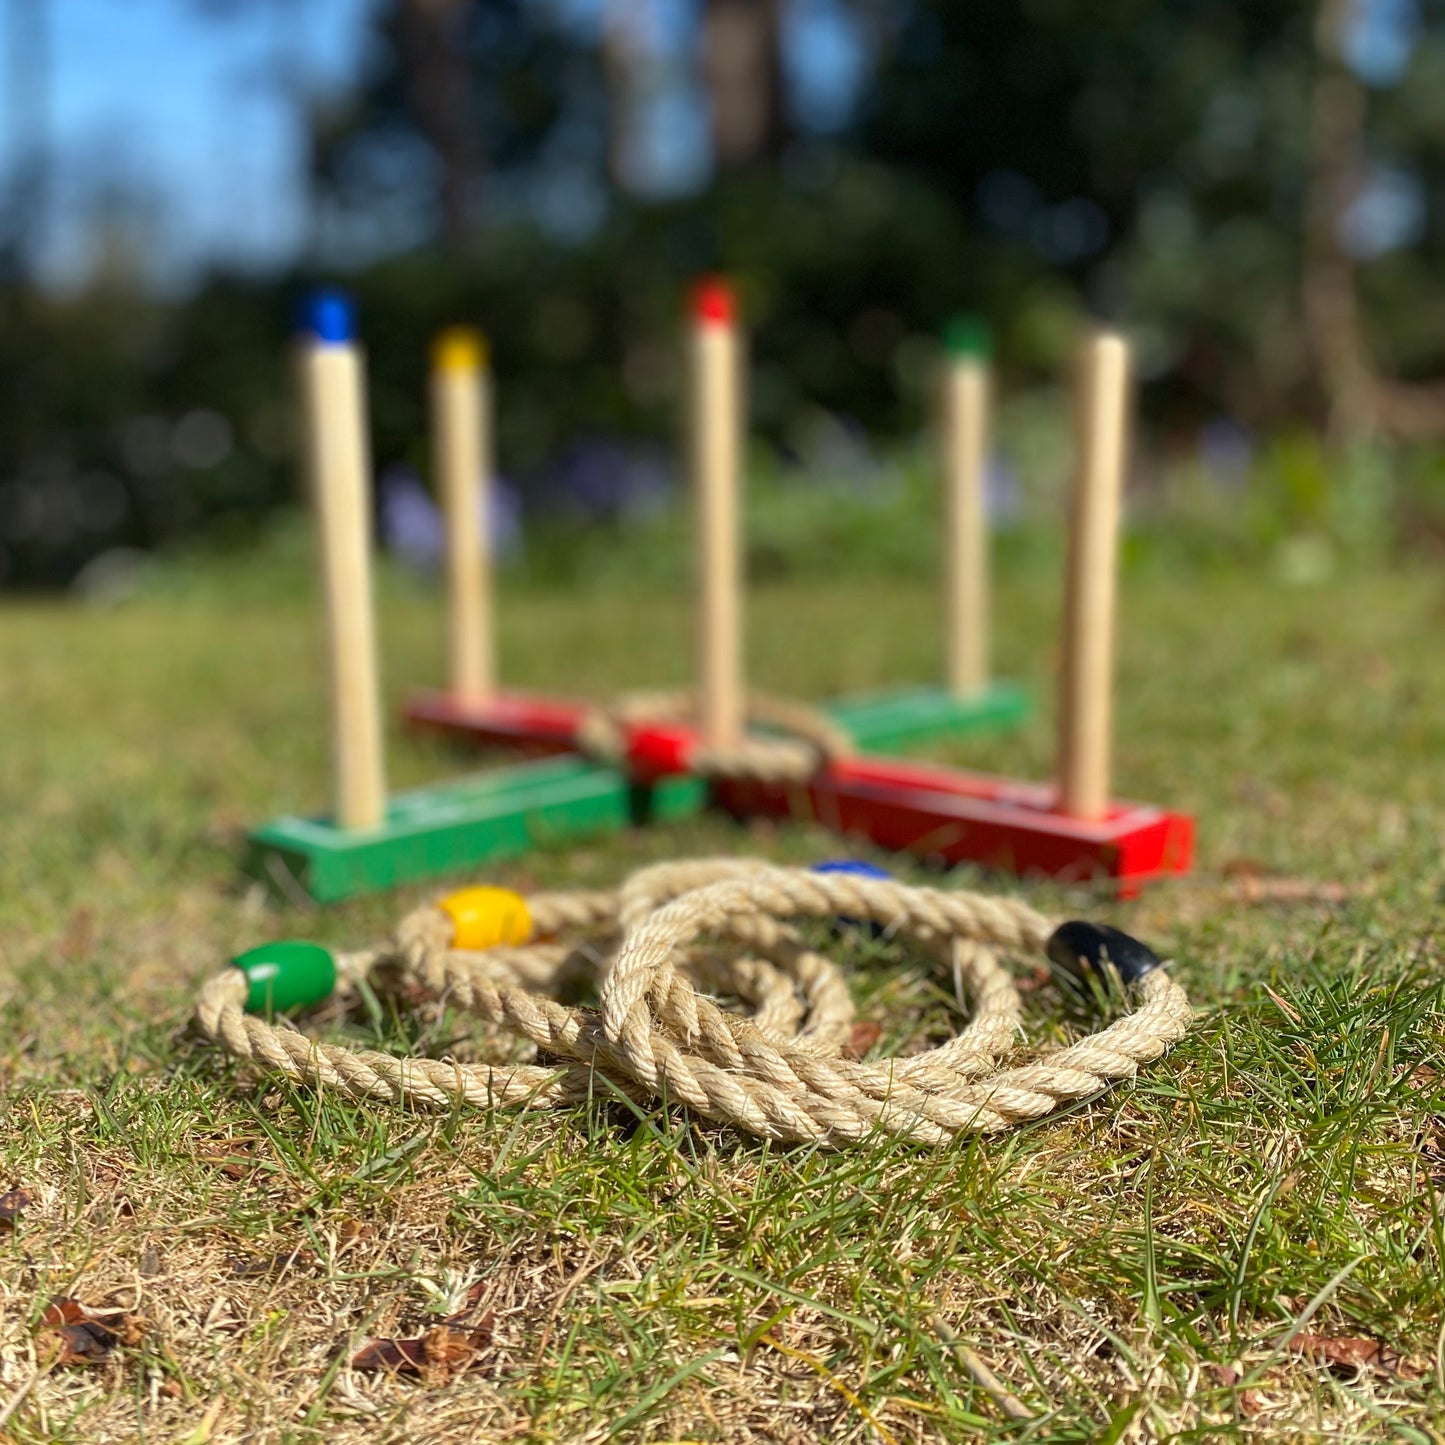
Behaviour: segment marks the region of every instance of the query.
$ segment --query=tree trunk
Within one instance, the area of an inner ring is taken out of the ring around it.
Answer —
[[[1343,61],[1343,37],[1350,10],[1349,0],[1320,0],[1315,27],[1317,70],[1311,105],[1309,189],[1306,214],[1302,298],[1306,330],[1319,368],[1329,410],[1330,434],[1346,442],[1375,431],[1396,437],[1445,436],[1445,385],[1401,383],[1379,374],[1365,343],[1359,310],[1355,261],[1341,235],[1344,217],[1361,192],[1364,179],[1365,94],[1362,84]]]
[[[7,115],[11,137],[9,191],[3,238],[4,268],[13,279],[24,280],[33,267],[47,221],[50,201],[51,158],[48,138],[50,105],[51,55],[48,0],[9,0],[8,15]]]
[[[789,135],[782,53],[781,0],[706,0],[702,31],[702,70],[710,107],[711,132],[718,169],[725,171],[742,169],[758,161],[777,159]]]
[[[1315,33],[1317,69],[1311,102],[1309,168],[1304,244],[1303,304],[1306,328],[1319,368],[1328,406],[1331,432],[1347,440],[1368,428],[1372,382],[1362,342],[1355,285],[1355,266],[1341,236],[1342,220],[1360,192],[1363,170],[1364,97],[1362,87],[1341,61],[1342,31],[1350,10],[1348,0],[1321,0],[1316,16]]]
[[[438,203],[444,244],[455,254],[468,250],[473,234],[479,170],[472,120],[472,81],[468,38],[474,0],[403,0],[403,52],[409,75],[410,99],[421,129],[436,153],[439,168]]]

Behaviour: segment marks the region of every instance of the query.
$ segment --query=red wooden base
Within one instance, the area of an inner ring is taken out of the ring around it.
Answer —
[[[483,704],[471,703],[448,693],[435,691],[416,694],[407,702],[405,720],[414,727],[487,746],[514,747],[537,756],[574,752],[578,729],[588,709],[587,704],[577,700],[501,692]]]
[[[478,705],[443,693],[430,692],[418,695],[407,703],[405,717],[411,725],[485,746],[517,747],[538,756],[575,751],[579,729],[589,710],[588,704],[570,699],[504,692]],[[650,783],[691,771],[692,754],[700,739],[695,729],[684,724],[650,724],[629,730],[625,769],[639,782]]]
[[[1134,896],[1141,884],[1162,875],[1187,872],[1193,860],[1194,819],[1144,804],[1116,802],[1105,820],[1085,821],[1055,813],[1053,789],[944,767],[864,755],[834,764],[805,785],[720,779],[713,788],[718,803],[738,817],[768,815],[813,821],[847,836],[860,836],[883,848],[917,854],[946,865],[967,861],[1021,875],[1043,875],[1066,881],[1114,879],[1121,896]]]
[[[1025,876],[1043,875],[1067,881],[1114,879],[1122,896],[1132,896],[1141,884],[1158,876],[1188,872],[1193,857],[1194,819],[1144,804],[1118,802],[1103,821],[1080,820],[1055,812],[1053,788],[865,753],[832,764],[807,783],[779,784],[723,779],[714,782],[714,800],[737,817],[772,816],[814,821],[845,835],[862,837],[883,848],[917,854],[947,865],[967,861]],[[571,752],[587,703],[504,693],[481,708],[432,692],[410,702],[406,715],[413,725],[474,741],[547,754]],[[632,731],[625,766],[635,782],[649,784],[687,772],[698,735],[686,725],[650,725]]]

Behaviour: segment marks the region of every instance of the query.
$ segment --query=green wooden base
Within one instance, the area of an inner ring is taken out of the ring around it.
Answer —
[[[880,692],[838,700],[828,705],[827,711],[847,729],[860,751],[889,753],[923,743],[988,731],[1003,731],[1023,724],[1031,708],[1026,691],[1015,684],[996,682],[975,696],[960,697],[938,688],[915,688]]]
[[[617,770],[571,755],[491,769],[391,797],[385,822],[375,829],[342,831],[323,819],[286,816],[266,824],[251,834],[248,870],[283,893],[299,892],[325,903],[434,876],[467,872],[489,861],[650,821],[674,821],[697,813],[708,803],[708,786],[699,778],[684,775],[641,788]],[[891,751],[924,741],[1017,725],[1028,713],[1027,695],[1012,685],[996,684],[976,698],[959,699],[935,689],[909,689],[846,699],[828,707],[863,751]]]
[[[320,902],[331,902],[362,892],[382,890],[424,878],[467,871],[485,862],[649,821],[670,821],[696,814],[707,802],[707,784],[695,777],[678,777],[649,788],[636,788],[622,772],[575,757],[561,757],[494,769],[392,796],[385,822],[375,829],[343,831],[323,819],[288,816],[271,821],[251,834],[248,870],[284,892],[299,890]]]

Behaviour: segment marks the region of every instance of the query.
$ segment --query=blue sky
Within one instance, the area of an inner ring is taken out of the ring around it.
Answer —
[[[158,210],[158,232],[165,251],[159,269],[185,269],[201,256],[261,264],[286,255],[299,235],[297,131],[294,115],[271,81],[282,39],[281,16],[292,29],[289,41],[315,86],[334,86],[355,65],[372,0],[247,0],[231,18],[208,18],[201,0],[48,0],[52,66],[50,143],[58,151],[56,223],[47,237],[48,273],[62,279],[84,265],[84,213],[104,187],[139,182]],[[5,160],[15,155],[13,127],[7,126]],[[0,47],[11,38],[0,30]]]
[[[282,53],[299,63],[313,91],[334,89],[353,76],[377,0],[0,0],[4,4],[37,6],[48,18],[52,72],[49,142],[59,159],[43,268],[51,280],[64,283],[88,270],[96,204],[105,192],[142,196],[151,274],[180,282],[205,262],[265,266],[293,256],[302,233],[300,136],[295,110],[276,84]],[[796,102],[803,120],[824,131],[844,118],[859,77],[859,53],[838,0],[790,0],[789,33]],[[675,93],[649,115],[642,182],[663,190],[697,183],[708,166],[702,116],[677,112]],[[690,41],[697,0],[625,0],[659,48],[681,61]],[[599,33],[605,0],[538,0],[588,34]],[[18,146],[8,129],[0,153],[7,172]],[[8,74],[12,56],[0,53],[0,75]],[[0,51],[11,40],[0,26]]]

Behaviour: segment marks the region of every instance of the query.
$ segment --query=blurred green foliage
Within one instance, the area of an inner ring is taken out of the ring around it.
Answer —
[[[851,127],[826,136],[795,126],[783,151],[719,172],[703,190],[669,200],[637,195],[614,183],[606,144],[608,73],[598,49],[538,4],[478,0],[465,57],[492,191],[504,196],[548,167],[567,137],[593,136],[567,153],[606,197],[595,225],[565,236],[526,206],[498,204],[469,246],[444,248],[445,219],[433,204],[441,142],[407,89],[400,4],[382,5],[368,61],[345,104],[316,115],[313,154],[319,216],[380,238],[362,262],[318,264],[267,277],[214,276],[179,300],[101,278],[78,295],[42,295],[11,276],[0,292],[0,585],[67,583],[97,553],[212,533],[227,544],[253,535],[259,518],[294,496],[287,344],[294,299],[313,276],[342,274],[357,294],[368,353],[376,463],[426,469],[425,364],[432,332],[458,320],[482,325],[496,357],[500,469],[520,488],[532,556],[566,567],[579,546],[616,550],[615,528],[575,543],[569,487],[569,461],[603,438],[674,458],[680,406],[680,315],[689,278],[716,267],[736,277],[750,334],[750,388],[764,534],[753,546],[760,567],[797,566],[804,552],[904,566],[932,536],[924,437],[940,335],[959,311],[985,316],[995,332],[1005,458],[1018,479],[1022,520],[1049,524],[1066,460],[1066,403],[1056,390],[1090,313],[1125,323],[1139,343],[1145,440],[1138,461],[1140,534],[1181,533],[1176,552],[1199,557],[1272,553],[1303,536],[1339,553],[1445,536],[1445,462],[1436,446],[1324,442],[1325,403],[1300,310],[1315,5],[1125,0],[915,0],[897,5]],[[1432,202],[1411,242],[1362,257],[1358,273],[1368,339],[1383,363],[1412,378],[1445,364],[1445,225]],[[1407,164],[1427,189],[1445,162],[1440,99],[1445,37],[1426,23],[1403,75],[1369,96],[1371,161]],[[638,536],[671,523],[633,517]]]

